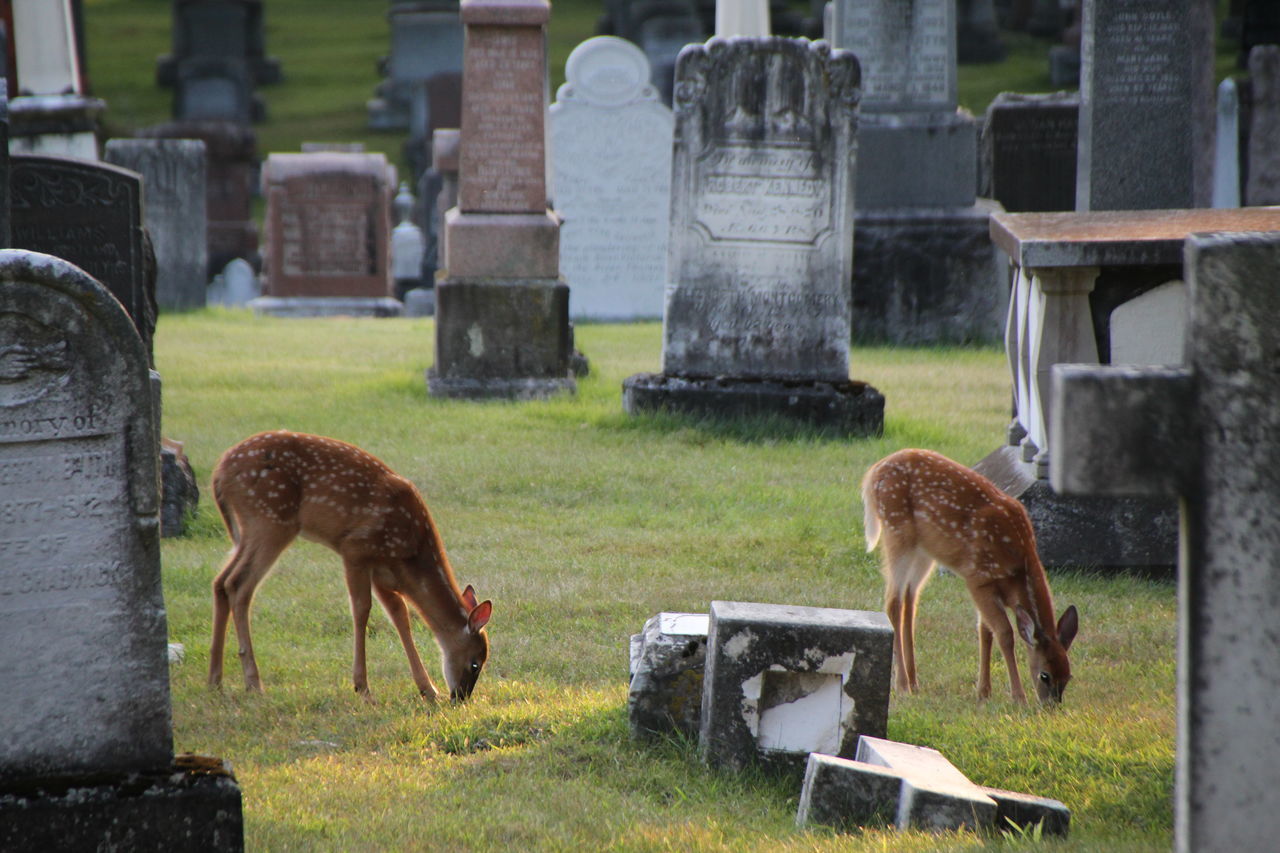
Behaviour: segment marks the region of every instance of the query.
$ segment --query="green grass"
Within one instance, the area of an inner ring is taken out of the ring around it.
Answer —
[[[372,619],[369,662],[374,704],[359,701],[350,688],[350,620],[338,557],[316,544],[295,544],[260,591],[255,608],[255,643],[267,693],[246,696],[231,653],[223,692],[206,689],[211,582],[229,546],[206,496],[190,536],[162,546],[171,639],[187,644],[187,661],[172,668],[176,747],[230,758],[243,787],[249,849],[350,851],[395,849],[846,850],[1039,849],[1031,839],[799,831],[793,824],[799,789],[773,778],[715,773],[702,766],[689,742],[635,743],[625,725],[627,638],[658,610],[706,610],[712,598],[878,610],[882,587],[873,557],[864,553],[857,482],[868,464],[901,445],[926,445],[971,464],[999,443],[1008,412],[1007,368],[996,349],[856,349],[851,374],[884,390],[889,404],[884,438],[842,441],[807,432],[707,426],[664,417],[628,418],[621,413],[620,381],[631,373],[658,369],[660,325],[579,325],[576,338],[594,368],[575,397],[520,404],[441,401],[426,396],[423,372],[431,362],[433,326],[429,320],[275,320],[210,310],[160,318],[156,359],[164,380],[164,434],[183,441],[203,484],[220,451],[256,430],[283,427],[333,435],[366,447],[419,485],[431,506],[460,579],[494,601],[491,663],[468,705],[432,709],[417,699],[393,629],[380,614]],[[938,577],[924,594],[918,644],[923,694],[892,699],[889,737],[937,747],[976,782],[1057,797],[1073,810],[1072,837],[1060,850],[1164,850],[1170,845],[1174,718],[1175,594],[1170,584],[1070,572],[1052,578],[1057,601],[1082,609],[1081,636],[1072,652],[1076,675],[1062,710],[1045,712],[1014,707],[1005,690],[985,705],[972,698],[976,654],[972,607],[955,578]],[[427,667],[438,674],[438,655],[420,626]]]

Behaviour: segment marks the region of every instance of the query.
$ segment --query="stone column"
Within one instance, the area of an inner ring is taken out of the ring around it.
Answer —
[[[1280,234],[1241,233],[1192,236],[1185,243],[1190,303],[1186,368],[1107,368],[1066,365],[1054,369],[1053,488],[1068,494],[1177,495],[1181,498],[1179,576],[1178,713],[1175,788],[1175,850],[1208,853],[1271,849],[1280,835],[1280,731],[1273,712],[1280,686],[1280,502],[1280,375],[1275,368],[1280,345],[1280,288],[1258,286],[1280,275]]]
[[[428,391],[435,396],[529,398],[577,388],[569,372],[573,338],[568,319],[568,287],[559,277],[559,220],[547,207],[545,118],[547,113],[546,28],[551,9],[547,0],[463,0],[461,14],[465,29],[463,66],[464,82],[459,162],[458,206],[446,213],[442,281],[438,284],[435,363],[428,373]]]

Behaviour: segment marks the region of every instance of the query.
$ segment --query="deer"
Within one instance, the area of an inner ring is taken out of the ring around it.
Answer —
[[[979,650],[978,698],[985,701],[991,693],[990,664],[993,639],[998,644],[1008,670],[1012,700],[1027,704],[1016,661],[1014,632],[1006,611],[1014,611],[1018,633],[1029,648],[1029,665],[1040,704],[1058,705],[1071,676],[1068,651],[1078,631],[1078,613],[1073,604],[1056,620],[1050,588],[1037,551],[1033,526],[1023,505],[980,474],[934,451],[904,448],[871,465],[861,483],[867,553],[882,545],[882,573],[885,579],[885,608],[894,632],[895,684],[900,693],[918,692],[914,632],[919,596],[939,563],[964,580],[977,610]]]
[[[417,611],[433,633],[442,654],[442,668],[452,701],[461,702],[470,697],[489,655],[486,627],[492,615],[492,601],[478,601],[472,585],[460,590],[435,523],[419,491],[376,457],[349,443],[322,436],[280,430],[258,433],[229,448],[218,461],[211,477],[212,494],[234,546],[227,561],[213,581],[213,627],[208,680],[210,688],[220,688],[228,618],[234,621],[246,691],[263,692],[250,634],[250,610],[254,594],[283,552],[298,536],[326,545],[342,558],[354,627],[353,683],[356,693],[370,701],[365,644],[372,595],[376,595],[397,633],[407,656],[411,675],[422,697],[436,704],[442,696],[423,665],[412,636],[409,605]]]

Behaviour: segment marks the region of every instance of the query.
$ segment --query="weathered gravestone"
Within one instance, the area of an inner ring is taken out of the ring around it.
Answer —
[[[559,277],[559,220],[547,207],[545,124],[547,110],[546,27],[551,13],[547,0],[462,0],[461,15],[466,31],[462,124],[459,148],[458,206],[447,213],[444,234],[444,268],[436,287],[435,363],[427,377],[429,393],[436,396],[472,398],[534,398],[577,389],[570,372],[572,329],[568,321],[569,288]]]
[[[422,287],[423,256],[427,246],[422,229],[410,219],[416,203],[406,183],[402,183],[395,199],[396,216],[398,221],[391,234],[390,259],[395,297],[403,301],[407,292]]]
[[[139,131],[138,137],[164,139],[199,139],[206,145],[207,245],[208,268],[205,274],[210,278],[235,258],[241,258],[260,265],[258,232],[252,213],[255,174],[257,170],[256,135],[250,126],[233,122],[201,121],[165,123]]]
[[[244,65],[251,84],[266,85],[281,82],[282,76],[279,60],[266,55],[262,0],[172,0],[172,53],[158,57],[156,75],[158,84],[165,87],[176,85],[182,61],[196,57],[210,57],[230,59]]]
[[[1241,206],[1240,141],[1240,103],[1236,81],[1228,76],[1217,87],[1213,174],[1211,206],[1217,208],[1232,208]]]
[[[257,312],[295,316],[337,313],[358,313],[379,316],[399,314],[400,304],[393,298],[389,254],[391,189],[394,185],[394,171],[382,154],[316,152],[308,153],[270,154],[264,166],[262,179],[266,197],[266,255],[263,297],[252,303]]]
[[[6,850],[93,849],[242,849],[239,789],[218,761],[219,775],[201,776],[176,767],[172,748],[165,615],[160,576],[157,412],[147,353],[131,322],[107,290],[68,261],[24,250],[0,250],[0,612],[0,720],[0,847]]]
[[[883,423],[884,396],[867,384],[849,380],[849,331],[855,134],[860,81],[856,57],[820,42],[772,38],[715,40],[682,51],[677,71],[673,196],[661,374],[637,374],[624,381],[623,403],[629,414],[663,409],[705,417],[778,416],[849,434],[879,434]]]
[[[549,112],[556,211],[562,219],[560,238],[560,269],[571,284],[570,316],[604,320],[627,320],[660,317],[666,275],[673,120],[670,110],[660,102],[650,83],[649,64],[640,48],[618,37],[600,36],[581,43],[568,58],[565,82]]]
[[[1076,211],[1202,208],[1210,204],[1214,121],[1213,50],[1214,25],[1212,0],[1084,0]]]
[[[982,133],[981,148],[985,186],[983,194],[995,200],[1008,212],[1074,210],[1079,101],[1075,93],[1057,93],[1045,95],[1027,95],[1004,92],[998,95],[988,108]]]
[[[1274,320],[1280,312],[1280,234],[1193,235],[1185,242],[1190,302],[1185,368],[1106,368],[1077,365],[1055,367],[1051,471],[1055,489],[1070,494],[1179,496],[1182,516],[1179,567],[1178,722],[1174,801],[1176,850],[1203,853],[1271,849],[1280,835],[1280,733],[1273,710],[1280,682],[1280,498],[1280,330]]]
[[[205,145],[201,140],[113,139],[106,144],[103,160],[143,175],[144,221],[156,253],[156,301],[159,310],[199,308],[206,304],[207,267],[207,218]]]
[[[150,353],[156,318],[155,295],[155,260],[143,227],[143,199],[139,174],[116,166],[70,158],[18,156],[11,159],[10,175],[12,246],[67,259],[102,283],[124,306]]]
[[[387,12],[391,42],[389,55],[379,62],[380,69],[386,78],[377,86],[377,96],[368,103],[369,127],[380,130],[409,129],[416,99],[422,101],[415,108],[430,110],[427,89],[428,82],[439,75],[457,76],[462,71],[463,35],[458,0],[428,0],[424,2],[405,2],[397,0]]]
[[[443,237],[444,223],[447,212],[457,205],[460,131],[456,129],[440,129],[432,134],[432,167],[423,174],[419,184],[419,202],[421,206],[418,217],[423,227],[427,244],[424,256],[422,276],[424,286],[433,289],[437,270],[443,267]]]
[[[883,738],[887,724],[893,630],[882,612],[712,601],[707,640],[699,741],[703,759],[712,766],[739,770],[757,763],[790,771],[802,769],[810,751],[853,757],[860,733]]]
[[[857,137],[857,214],[855,219],[852,329],[856,339],[911,343],[993,341],[999,338],[1008,293],[985,228],[990,214],[1000,209],[994,202],[977,198],[977,121],[957,104],[956,25],[954,0],[836,0],[832,24],[833,44],[856,53],[863,70],[862,116]]]
[[[975,785],[935,749],[862,736],[858,742],[855,760],[818,753],[809,756],[796,819],[799,826],[818,824],[843,829],[889,824],[901,829],[921,829],[935,832],[993,828],[1007,831],[1010,825],[1029,831],[1039,826],[1042,834],[1065,836],[1069,831],[1070,813],[1060,801]]]
[[[623,38],[639,46],[647,57],[651,70],[651,81],[664,103],[670,104],[672,99],[674,74],[677,56],[686,44],[703,42],[707,35],[707,30],[699,16],[696,0],[605,0],[605,11],[598,32]]]
[[[26,0],[12,10],[8,20],[11,46],[15,49],[14,66],[17,82],[10,90],[11,135],[9,144],[13,153],[74,157],[91,160],[97,159],[96,118],[105,108],[105,101],[85,95],[81,70],[81,52],[78,44],[72,0]]]
[[[1280,127],[1280,45],[1259,45],[1250,52],[1248,61],[1252,108],[1249,135],[1245,203],[1252,206],[1280,204]]]

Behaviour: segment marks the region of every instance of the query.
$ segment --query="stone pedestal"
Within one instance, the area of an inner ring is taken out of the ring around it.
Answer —
[[[633,737],[657,737],[677,733],[696,739],[699,732],[709,617],[705,614],[663,612],[646,621],[641,633],[632,637],[631,676],[628,699],[628,714]]]
[[[861,210],[855,216],[852,330],[855,340],[913,345],[947,343],[993,342],[1000,340],[1008,307],[1008,291],[1003,261],[989,237],[989,215],[1002,210],[995,201],[981,199],[969,207]]]
[[[428,390],[434,396],[479,399],[488,398],[535,399],[575,389],[575,383],[567,371],[574,344],[568,318],[568,286],[554,279],[467,280],[450,277],[436,285],[436,312],[440,320],[436,333],[435,363],[428,373]]]

